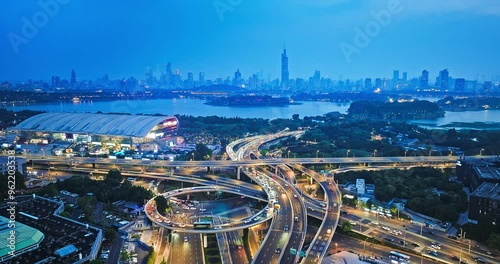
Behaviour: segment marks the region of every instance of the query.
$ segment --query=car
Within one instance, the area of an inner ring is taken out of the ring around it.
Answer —
[[[221,226],[215,226],[214,228],[215,230],[219,230],[222,229]]]
[[[202,212],[207,211],[205,210],[207,209],[203,208],[198,209],[201,211],[199,212]]]
[[[329,234],[331,234],[332,230],[331,229],[327,229],[326,233]]]
[[[455,236],[450,235],[450,236],[447,237],[454,240],[455,240],[459,239]]]
[[[414,242],[410,244],[413,246],[416,247],[420,247],[420,244]]]
[[[314,211],[314,208],[310,207],[307,208],[311,211]]]
[[[295,194],[292,196],[295,198],[299,197]]]
[[[189,238],[188,237],[184,237],[184,242],[188,242],[189,240]]]
[[[450,259],[457,261],[461,259],[457,256],[453,256],[455,255],[451,256],[450,255]]]
[[[252,222],[251,221],[251,219],[247,219],[243,221],[245,224]]]
[[[379,225],[379,223],[375,221],[371,221],[371,224],[375,225]]]
[[[432,248],[436,250],[440,250],[442,248],[440,246],[436,245],[431,245],[431,249]]]
[[[356,222],[352,221],[349,221],[352,226],[356,226],[357,225]]]
[[[298,216],[295,216],[294,219],[295,222],[298,222],[299,220]]]
[[[280,254],[282,250],[281,248],[276,248],[275,252],[277,253],[275,254]]]
[[[429,254],[430,254],[437,257],[438,255],[439,254],[435,251],[430,251]]]
[[[288,231],[289,228],[288,225],[285,225],[284,227],[284,231]]]
[[[187,226],[184,224],[179,224],[179,227],[183,228]]]
[[[330,208],[328,208],[328,212],[332,212],[332,209]]]
[[[408,243],[402,240],[399,240],[399,242],[401,245],[406,246],[407,244]]]

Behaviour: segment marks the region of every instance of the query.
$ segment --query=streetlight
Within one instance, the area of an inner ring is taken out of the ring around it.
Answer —
[[[407,157],[407,154],[408,150],[406,148],[405,153],[405,157]]]
[[[336,248],[336,252],[338,252],[338,243],[335,243]]]
[[[483,154],[484,149],[481,149],[480,152],[480,156],[484,155]]]
[[[346,157],[350,156],[349,155],[350,150],[347,150]]]
[[[316,158],[318,158],[319,152],[319,150],[317,150],[316,153]]]
[[[431,149],[429,152],[429,156],[431,156],[433,150]]]
[[[377,150],[374,150],[373,155],[373,157],[376,157]]]
[[[365,253],[366,241],[370,238],[368,237],[367,237],[364,242],[363,247],[364,245],[363,254],[364,256]]]
[[[288,150],[288,155],[287,155],[289,159],[290,157],[290,150]]]
[[[192,154],[192,161],[194,161],[194,151]]]

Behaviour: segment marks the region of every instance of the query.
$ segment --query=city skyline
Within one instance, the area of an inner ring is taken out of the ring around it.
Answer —
[[[284,41],[289,55],[289,78],[311,76],[316,68],[324,75],[336,80],[340,75],[353,80],[366,77],[387,76],[396,68],[406,72],[411,76],[418,76],[423,68],[435,73],[446,68],[453,69],[453,75],[475,80],[478,76],[496,77],[500,72],[500,66],[495,63],[500,57],[494,44],[500,35],[496,29],[500,22],[500,4],[489,0],[467,3],[463,1],[445,1],[437,4],[430,1],[413,2],[404,0],[362,3],[354,1],[294,1],[261,2],[243,2],[223,12],[211,3],[144,3],[140,5],[129,3],[106,3],[98,9],[96,1],[79,2],[69,1],[49,10],[35,3],[7,4],[13,11],[3,15],[0,35],[6,36],[0,41],[3,70],[0,74],[0,80],[19,81],[30,79],[49,79],[52,75],[65,76],[68,69],[75,69],[83,79],[94,79],[107,73],[113,79],[134,76],[140,78],[150,68],[164,67],[164,61],[173,61],[182,72],[204,72],[207,79],[227,76],[239,68],[242,73],[250,74],[263,70],[265,79],[281,77],[279,58]],[[356,52],[347,57],[340,47],[342,43],[354,46],[358,30],[369,35],[368,45],[356,46]],[[40,17],[41,11],[47,16],[46,23],[35,23],[36,34],[24,35],[22,29]],[[389,3],[399,4],[386,23],[376,20],[386,11]],[[377,24],[380,29],[373,34],[365,29]],[[121,11],[119,15],[109,15],[118,5]],[[286,14],[276,14],[277,9],[287,10]],[[136,15],[144,11],[146,15]]]

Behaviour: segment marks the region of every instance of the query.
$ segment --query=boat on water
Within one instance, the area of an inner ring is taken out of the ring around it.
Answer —
[[[80,98],[76,97],[75,97],[72,99],[73,103],[79,103],[80,102]]]

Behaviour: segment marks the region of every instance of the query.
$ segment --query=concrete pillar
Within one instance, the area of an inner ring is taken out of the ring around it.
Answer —
[[[237,168],[237,179],[240,180],[241,180],[241,168],[239,165]]]

